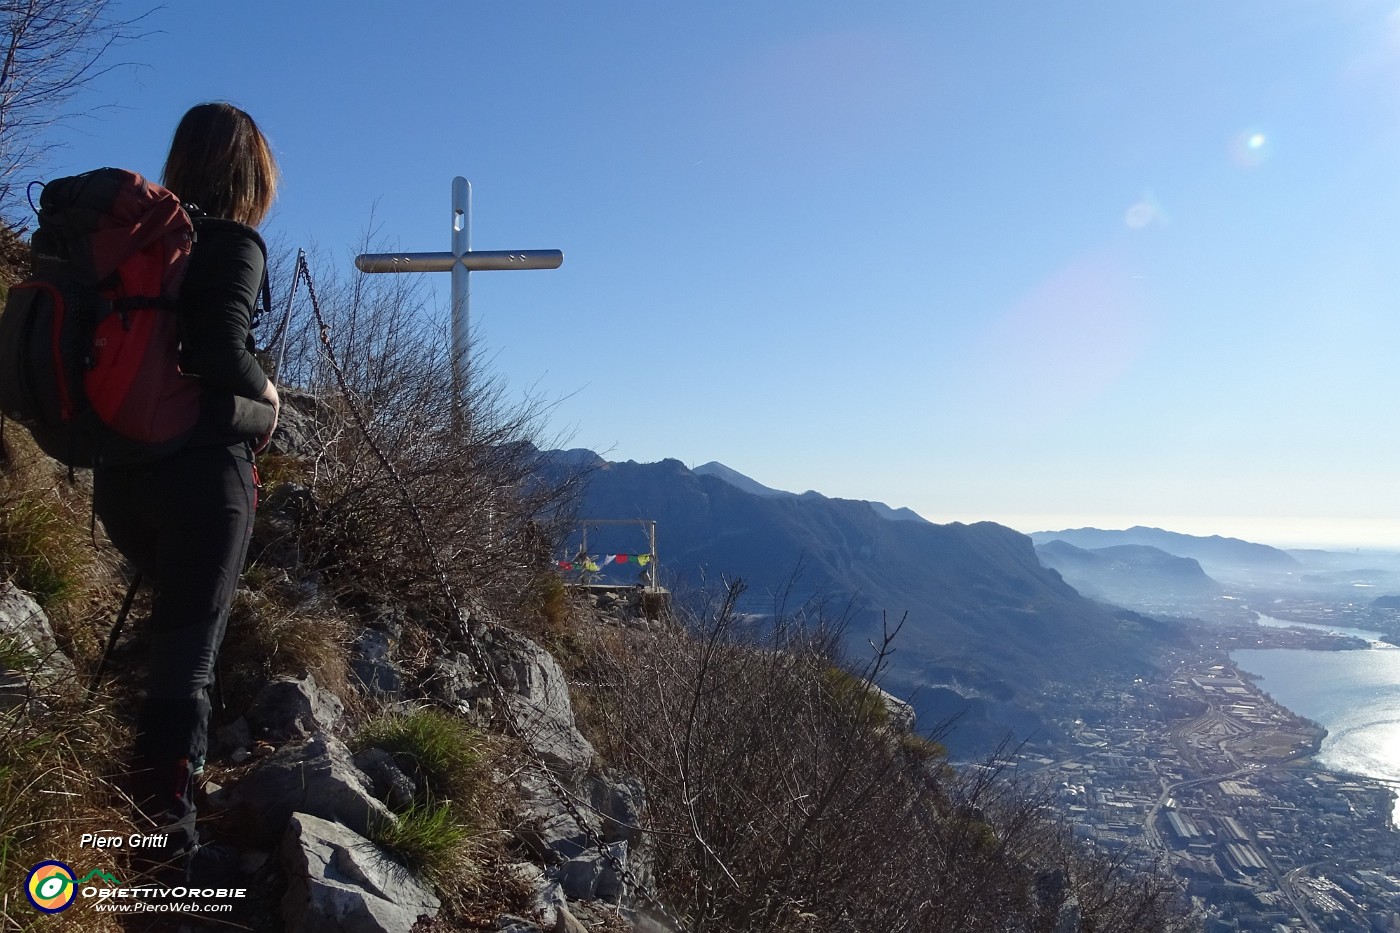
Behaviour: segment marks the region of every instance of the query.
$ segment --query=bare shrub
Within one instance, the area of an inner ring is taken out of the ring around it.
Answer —
[[[455,392],[447,328],[430,320],[419,276],[317,274],[314,293],[303,287],[290,322],[266,356],[284,358],[278,381],[301,388],[318,400],[316,448],[294,472],[308,488],[313,505],[303,524],[303,543],[308,565],[360,593],[391,593],[400,598],[443,608],[443,585],[499,609],[517,607],[568,521],[581,482],[578,475],[552,475],[542,468],[542,435],[550,404],[531,394],[516,400],[479,354],[472,359],[468,392]]]
[[[99,76],[121,64],[108,61],[114,47],[141,36],[136,28],[141,17],[125,19],[111,14],[112,4],[104,0],[0,0],[0,212],[14,206],[15,182],[21,173],[36,167],[46,152],[43,133],[69,115],[65,108],[73,97]]]
[[[1174,891],[1168,877],[1145,889],[1077,852],[1031,787],[1016,784],[995,758],[981,767],[956,771],[947,764],[935,734],[917,741],[899,733],[876,686],[898,629],[886,631],[869,660],[854,668],[846,666],[844,619],[829,620],[820,604],[777,614],[759,627],[735,611],[743,588],[735,584],[682,635],[602,628],[582,666],[581,679],[601,687],[589,692],[588,717],[599,751],[646,782],[657,878],[664,898],[686,914],[686,930],[741,931],[835,930],[886,933],[925,931],[1053,931],[1073,894],[1087,931],[1169,931]]]
[[[81,846],[82,833],[128,833],[137,830],[123,809],[107,804],[116,796],[106,776],[115,773],[125,732],[108,706],[86,702],[76,682],[37,692],[15,705],[11,696],[0,702],[0,893],[0,930],[50,929],[23,894],[30,869],[40,861],[56,859],[78,867],[91,860],[91,851]],[[30,665],[15,656],[14,646],[0,641],[0,666],[12,664],[24,670]],[[96,916],[83,929],[116,930],[118,923]],[[119,851],[112,869],[126,876]]]

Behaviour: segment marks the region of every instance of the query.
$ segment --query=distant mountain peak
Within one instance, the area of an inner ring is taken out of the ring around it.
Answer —
[[[767,497],[782,497],[793,496],[793,493],[769,487],[717,461],[711,461],[692,469],[693,474],[713,476],[745,492],[755,495]]]

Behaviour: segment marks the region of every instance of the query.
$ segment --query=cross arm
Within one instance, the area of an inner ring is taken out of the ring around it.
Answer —
[[[460,261],[470,271],[483,271],[525,269],[554,269],[562,266],[563,254],[561,250],[495,250],[491,251],[470,251],[463,254]],[[392,253],[362,254],[356,257],[355,264],[360,271],[368,273],[391,272],[437,272],[450,271],[458,260],[452,252],[401,252]]]

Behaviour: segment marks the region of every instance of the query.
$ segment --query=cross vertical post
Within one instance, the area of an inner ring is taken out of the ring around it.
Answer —
[[[452,182],[452,252],[454,259],[451,271],[451,311],[453,346],[452,365],[455,389],[459,399],[465,400],[468,377],[470,333],[470,293],[469,270],[461,261],[471,250],[470,238],[471,212],[471,186],[469,180],[457,175]]]
[[[469,272],[520,269],[554,269],[562,265],[563,255],[561,250],[475,251],[471,249],[471,186],[465,177],[457,176],[452,181],[452,223],[451,250],[447,252],[413,252],[362,254],[356,257],[355,266],[364,273],[451,272],[452,366],[454,385],[459,401],[465,403],[469,395],[470,337],[469,313],[470,297]]]

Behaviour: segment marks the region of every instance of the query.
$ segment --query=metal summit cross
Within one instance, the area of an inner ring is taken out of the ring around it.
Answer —
[[[451,252],[409,252],[358,255],[355,261],[356,268],[365,273],[438,272],[450,270],[453,356],[452,365],[454,384],[460,398],[465,398],[467,387],[467,368],[470,348],[469,315],[470,294],[469,273],[473,271],[541,269],[557,269],[563,262],[562,250],[475,251],[470,246],[471,185],[464,177],[458,176],[452,181],[452,225]]]

